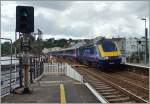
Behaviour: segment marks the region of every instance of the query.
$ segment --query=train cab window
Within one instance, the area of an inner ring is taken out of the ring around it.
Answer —
[[[109,40],[106,40],[102,42],[102,46],[104,51],[106,52],[117,51],[117,49],[116,45],[113,41]]]

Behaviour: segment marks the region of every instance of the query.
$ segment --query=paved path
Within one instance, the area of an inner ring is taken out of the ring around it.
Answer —
[[[33,94],[23,94],[25,95],[17,94],[11,94],[2,98],[2,103],[38,103],[97,103],[99,102],[95,96],[90,92],[84,84],[74,80],[66,76],[50,76],[46,75],[48,76],[43,76],[40,81],[31,85],[32,93]],[[20,90],[21,93],[21,89],[17,89]]]

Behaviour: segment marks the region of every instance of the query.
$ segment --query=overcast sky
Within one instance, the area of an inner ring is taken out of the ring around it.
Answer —
[[[44,32],[43,37],[44,39],[53,38],[57,39],[64,38],[82,39],[85,38],[93,38],[97,36],[113,37],[130,37],[128,36],[140,37],[144,36],[144,21],[140,20],[140,18],[144,18],[149,19],[149,5],[148,1],[93,1],[70,1],[72,2],[64,1],[52,1],[1,1],[1,31],[2,37],[5,37],[10,38],[14,40],[15,39],[16,15],[16,6],[19,5],[29,6],[33,6],[35,11],[34,16],[35,14],[35,32],[37,32],[37,28],[41,29]],[[149,20],[146,25],[149,26]]]

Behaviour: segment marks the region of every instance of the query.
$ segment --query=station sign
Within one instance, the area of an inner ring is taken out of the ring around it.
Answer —
[[[30,42],[26,41],[22,41],[21,44],[21,51],[30,51]]]

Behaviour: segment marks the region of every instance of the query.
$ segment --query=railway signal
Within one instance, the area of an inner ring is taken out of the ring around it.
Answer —
[[[34,8],[30,6],[17,6],[16,9],[16,32],[19,32],[23,34],[23,40],[21,42],[21,50],[24,54],[22,56],[22,60],[24,61],[22,61],[24,68],[24,88],[23,93],[26,94],[30,93],[31,92],[29,88],[29,83],[28,79],[29,79],[28,77],[29,67],[28,63],[29,59],[30,43],[29,39],[29,35],[31,35],[31,32],[34,32]]]
[[[17,6],[16,9],[16,32],[29,33],[34,32],[34,8],[29,6]]]

